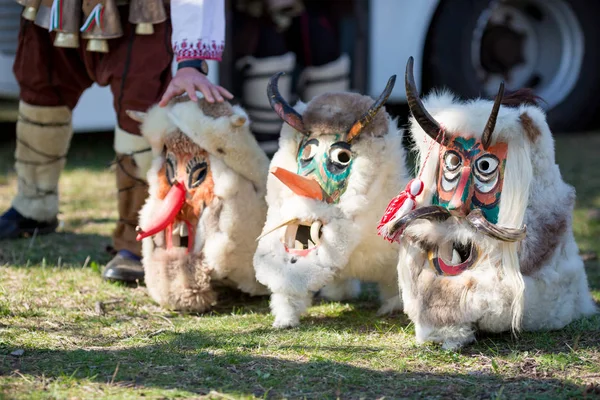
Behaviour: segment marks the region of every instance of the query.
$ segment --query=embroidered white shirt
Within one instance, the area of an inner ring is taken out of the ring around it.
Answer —
[[[177,62],[194,59],[216,60],[221,61],[225,43],[225,0],[171,0],[172,40],[173,51]]]

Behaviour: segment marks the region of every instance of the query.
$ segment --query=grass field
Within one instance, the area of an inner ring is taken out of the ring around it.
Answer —
[[[117,215],[114,176],[109,167],[112,157],[110,136],[77,136],[70,151],[67,168],[61,180],[61,230],[55,234],[10,242],[0,242],[0,398],[223,398],[458,398],[515,399],[544,398],[600,398],[600,316],[575,322],[559,332],[528,334],[479,336],[477,343],[460,351],[444,351],[433,345],[418,347],[414,340],[414,327],[404,315],[377,318],[375,296],[369,289],[356,303],[319,303],[311,307],[300,328],[282,331],[272,330],[267,298],[254,299],[235,294],[208,315],[183,315],[163,310],[151,301],[144,287],[129,288],[101,281],[100,270],[110,257],[106,250]],[[576,187],[578,195],[574,226],[596,301],[600,301],[600,264],[594,257],[600,250],[600,134],[557,137],[557,156],[564,178]],[[12,162],[13,142],[0,144],[0,209],[8,207],[16,186]]]

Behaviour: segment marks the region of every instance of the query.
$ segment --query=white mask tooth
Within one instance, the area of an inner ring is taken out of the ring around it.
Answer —
[[[182,222],[179,227],[179,233],[180,237],[187,237],[188,235],[188,233],[187,224],[186,224]]]
[[[317,245],[321,245],[321,239],[319,236],[320,232],[319,232],[323,224],[319,221],[314,221],[311,225],[310,231],[310,235],[313,243]]]
[[[308,248],[311,249],[309,248],[313,248],[315,247],[315,243],[314,243],[310,240],[308,240]]]
[[[296,240],[295,241],[295,249],[299,250],[303,250],[304,246],[303,245],[300,241]]]
[[[461,263],[461,259],[459,254],[457,250],[455,249],[453,249],[452,256],[452,261],[451,261],[453,265],[457,265]]]
[[[298,225],[296,224],[287,225],[286,234],[285,242],[288,248],[295,248],[296,235],[297,233]]]

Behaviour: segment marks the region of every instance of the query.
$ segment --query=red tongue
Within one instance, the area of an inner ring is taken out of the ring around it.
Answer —
[[[138,226],[136,230],[138,234],[135,240],[140,241],[147,237],[152,236],[159,232],[163,231],[174,219],[184,205],[186,197],[186,190],[184,184],[177,182],[175,182],[164,199],[162,205],[158,211],[157,214],[151,222],[152,225],[145,230]]]

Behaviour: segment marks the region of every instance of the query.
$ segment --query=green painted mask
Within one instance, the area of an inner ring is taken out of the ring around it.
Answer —
[[[304,138],[300,145],[297,156],[298,169],[297,174],[305,177],[314,179],[321,187],[324,193],[323,197],[327,203],[337,203],[347,187],[347,183],[351,170],[354,155],[351,149],[351,145],[343,140],[344,134],[337,134],[333,135],[322,135],[315,137],[308,137]]]

